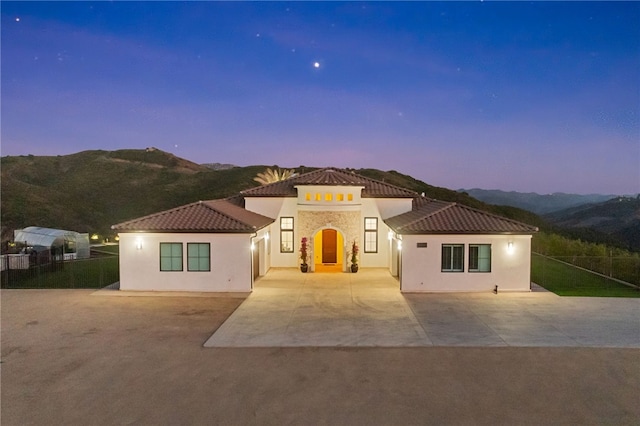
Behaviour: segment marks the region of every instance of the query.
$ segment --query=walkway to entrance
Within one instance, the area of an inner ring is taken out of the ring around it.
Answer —
[[[303,273],[294,269],[272,269],[256,283],[254,291],[204,345],[217,347],[236,346],[424,346],[429,340],[399,290],[399,283],[384,269],[362,269],[357,273]]]
[[[640,347],[640,299],[559,297],[550,292],[517,293],[401,294],[397,280],[390,276],[386,269],[363,269],[356,273],[302,273],[295,269],[273,269],[256,283],[255,290],[205,343],[206,347],[368,346],[473,346]]]

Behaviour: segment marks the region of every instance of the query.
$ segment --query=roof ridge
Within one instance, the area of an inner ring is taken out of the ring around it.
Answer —
[[[438,214],[457,204],[454,202],[449,202],[432,199],[430,199],[430,202],[447,203],[446,205],[441,208],[434,211],[425,216],[420,216],[416,219],[409,222],[403,225],[402,228],[405,228],[418,222],[426,219],[433,216],[433,215]],[[426,204],[415,211],[421,210],[430,204]],[[406,213],[412,213],[413,211],[411,211]]]
[[[200,201],[194,202],[165,210],[159,212],[153,213],[140,217],[128,220],[129,221],[122,222],[111,226],[111,229],[116,229],[114,228],[122,225],[125,225],[131,222],[136,222],[147,219],[151,218],[165,215],[175,211],[181,210],[198,204],[202,202]]]
[[[459,204],[459,206],[466,209],[493,217],[502,220],[515,224],[533,228],[537,231],[539,231],[539,227],[535,226],[513,219],[509,218],[490,212],[471,207],[463,204]],[[457,204],[459,203],[454,203]]]
[[[216,199],[212,200],[199,201],[198,204],[202,204],[207,208],[217,213],[222,215],[231,220],[242,225],[251,227],[256,228],[255,226],[236,218],[231,216],[227,213],[216,208],[208,203],[225,202],[229,206],[233,208],[238,208],[250,212],[242,207],[236,206],[225,199]]]

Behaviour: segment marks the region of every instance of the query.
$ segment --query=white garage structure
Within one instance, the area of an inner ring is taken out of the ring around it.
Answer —
[[[360,268],[387,268],[390,274],[398,277],[399,288],[405,292],[493,291],[497,285],[500,291],[530,291],[530,240],[537,228],[455,203],[443,202],[423,197],[412,191],[335,168],[325,168],[296,176],[290,179],[250,189],[228,199],[197,202],[115,225],[120,237],[120,289],[127,290],[250,292],[256,277],[266,274],[271,267],[297,268],[300,264],[299,253],[302,237],[309,241],[310,273],[349,272],[351,247],[354,242],[359,246],[358,263]]]

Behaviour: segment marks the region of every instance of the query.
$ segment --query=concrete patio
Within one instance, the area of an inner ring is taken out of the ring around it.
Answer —
[[[253,292],[207,341],[204,347],[283,347],[302,346],[383,347],[462,346],[476,347],[499,346],[534,347],[599,347],[640,348],[640,300],[612,298],[563,298],[549,292],[505,293],[401,294],[397,280],[384,269],[362,269],[357,274],[339,273],[301,273],[294,269],[272,269],[266,276],[257,281]]]

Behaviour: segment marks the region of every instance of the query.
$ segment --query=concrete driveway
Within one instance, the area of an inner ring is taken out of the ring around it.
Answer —
[[[361,269],[357,274],[329,273],[303,274],[294,269],[273,269],[257,282],[254,291],[205,344],[205,347],[254,347],[329,346],[378,347],[462,346],[581,347],[609,347],[640,348],[640,299],[604,298],[563,298],[549,292],[504,293],[422,294],[401,294],[398,282],[384,269]]]
[[[203,344],[244,300],[215,294],[208,297],[101,297],[88,290],[2,290],[1,295],[1,422],[2,426],[25,425],[307,425],[483,425],[598,424],[637,425],[640,419],[640,376],[639,349],[574,347],[324,347],[204,348]]]

